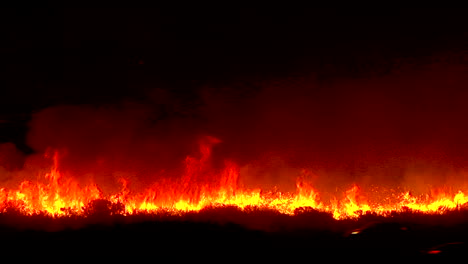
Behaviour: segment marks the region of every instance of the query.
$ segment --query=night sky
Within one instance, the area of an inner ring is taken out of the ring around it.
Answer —
[[[179,166],[184,156],[193,152],[201,137],[209,135],[221,140],[214,150],[215,164],[231,158],[241,165],[262,163],[278,169],[309,167],[339,175],[342,169],[349,179],[374,172],[391,181],[403,179],[403,169],[421,170],[418,164],[432,164],[431,170],[443,175],[447,171],[468,169],[467,72],[468,22],[466,9],[382,9],[369,10],[289,8],[204,8],[178,9],[2,9],[2,40],[0,46],[2,70],[0,82],[0,142],[14,142],[16,147],[1,145],[6,157],[14,152],[41,153],[48,147],[63,148],[70,152],[64,164],[77,174],[85,174],[87,168],[105,173],[106,169],[96,168],[98,163],[121,171],[137,171],[142,175],[161,170],[165,166]],[[10,161],[2,161],[4,167],[13,166]],[[250,173],[264,175],[257,171]]]

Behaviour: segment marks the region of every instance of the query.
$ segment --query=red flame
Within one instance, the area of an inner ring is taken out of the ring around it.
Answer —
[[[224,167],[219,170],[210,169],[209,163],[212,146],[221,141],[213,137],[209,137],[200,144],[200,157],[186,156],[184,173],[177,178],[161,178],[143,191],[135,192],[130,189],[131,181],[125,178],[119,178],[121,188],[119,192],[105,196],[97,184],[89,184],[82,186],[71,176],[65,177],[59,169],[60,157],[60,152],[54,150],[52,155],[45,155],[52,160],[52,165],[48,171],[44,172],[37,171],[38,181],[24,181],[15,189],[1,188],[0,192],[1,210],[5,211],[9,207],[13,206],[26,215],[45,213],[53,217],[59,217],[72,214],[77,215],[85,215],[84,207],[88,204],[99,199],[103,199],[113,203],[123,204],[123,210],[118,213],[125,215],[144,213],[170,212],[176,214],[184,212],[197,211],[207,207],[235,206],[241,210],[253,207],[271,209],[283,214],[293,215],[296,209],[306,207],[321,211],[331,213],[335,219],[354,218],[366,213],[386,215],[396,211],[412,210],[418,212],[440,214],[450,210],[454,210],[468,203],[468,199],[463,189],[453,193],[439,192],[435,195],[422,197],[416,197],[407,192],[399,193],[392,201],[385,199],[374,202],[364,195],[357,184],[351,185],[340,200],[336,194],[329,201],[321,200],[321,193],[306,179],[310,172],[304,169],[297,177],[295,192],[285,192],[247,188],[239,185],[240,169],[238,165],[231,161],[225,161]],[[41,178],[46,181],[43,184]]]

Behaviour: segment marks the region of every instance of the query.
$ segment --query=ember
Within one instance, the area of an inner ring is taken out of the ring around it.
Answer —
[[[53,218],[70,215],[84,215],[86,206],[98,200],[106,200],[112,205],[122,204],[124,208],[117,213],[124,215],[130,215],[142,213],[157,214],[161,212],[170,212],[175,215],[188,212],[196,212],[206,208],[234,206],[240,209],[256,207],[254,208],[274,210],[281,214],[294,215],[297,209],[307,207],[315,210],[332,214],[335,219],[356,218],[364,214],[389,215],[393,212],[411,211],[430,214],[442,214],[448,211],[459,210],[468,203],[468,198],[465,194],[466,190],[458,190],[454,193],[448,193],[438,192],[437,196],[426,195],[419,197],[414,196],[407,192],[396,194],[394,202],[389,203],[384,200],[371,201],[370,197],[363,195],[358,185],[351,186],[345,193],[343,199],[339,200],[335,197],[328,201],[320,200],[320,192],[304,179],[307,171],[303,170],[303,175],[297,175],[296,192],[285,192],[256,189],[249,189],[239,186],[240,169],[235,163],[226,161],[224,167],[219,171],[210,171],[206,164],[210,158],[211,152],[210,146],[201,143],[200,148],[201,155],[199,159],[189,156],[185,160],[185,171],[177,180],[165,179],[155,183],[145,190],[138,192],[129,191],[130,180],[120,178],[122,186],[119,192],[105,196],[97,184],[82,186],[72,177],[66,177],[59,171],[60,155],[59,151],[52,151],[49,157],[54,163],[47,172],[36,171],[38,178],[44,178],[45,182],[24,181],[15,189],[1,188],[2,212],[7,207],[15,206],[22,214],[28,215],[45,213]],[[221,141],[210,136],[211,142]],[[210,181],[206,179],[217,179]]]

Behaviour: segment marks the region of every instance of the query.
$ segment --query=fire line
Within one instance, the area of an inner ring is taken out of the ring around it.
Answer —
[[[50,170],[41,176],[45,178],[45,183],[28,181],[23,181],[16,190],[0,188],[0,212],[5,212],[10,206],[15,208],[25,215],[44,213],[54,218],[70,215],[84,215],[85,206],[95,200],[101,199],[106,200],[112,204],[122,206],[116,213],[124,215],[131,215],[141,213],[149,213],[170,212],[176,214],[186,212],[196,212],[208,207],[234,206],[242,210],[253,207],[257,208],[274,210],[282,214],[293,215],[298,208],[310,208],[332,214],[335,219],[356,218],[363,214],[370,213],[386,216],[392,213],[408,210],[416,212],[431,214],[442,214],[448,211],[459,209],[468,203],[468,196],[461,190],[454,194],[442,193],[435,197],[420,198],[412,195],[408,191],[398,194],[394,202],[380,203],[371,202],[362,194],[359,185],[354,185],[346,191],[342,199],[334,198],[327,202],[321,201],[319,192],[308,182],[302,177],[298,177],[296,183],[296,192],[290,193],[274,192],[257,189],[246,189],[238,186],[238,182],[240,171],[238,166],[232,162],[226,162],[224,168],[216,177],[219,181],[207,183],[199,182],[198,176],[203,173],[203,166],[210,154],[209,150],[205,149],[201,158],[187,157],[185,161],[185,172],[180,181],[164,180],[156,183],[143,192],[134,193],[129,190],[130,180],[121,179],[122,188],[117,194],[105,196],[96,184],[81,187],[73,178],[65,178],[58,169],[59,155],[55,150],[53,157],[53,165]]]

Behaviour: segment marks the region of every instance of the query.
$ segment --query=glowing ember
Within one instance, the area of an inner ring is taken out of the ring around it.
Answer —
[[[16,190],[12,190],[4,188],[0,189],[1,210],[3,212],[12,207],[27,215],[42,213],[55,217],[70,215],[85,215],[86,205],[96,200],[106,200],[113,204],[122,204],[123,209],[114,213],[126,215],[145,213],[171,212],[175,214],[184,212],[197,211],[207,207],[235,206],[242,210],[248,207],[253,207],[274,210],[283,214],[293,215],[296,209],[306,207],[332,214],[335,219],[354,218],[367,213],[386,215],[395,212],[410,210],[423,213],[440,214],[450,210],[455,210],[468,203],[468,198],[462,190],[453,194],[440,192],[436,196],[416,197],[407,192],[397,195],[394,202],[370,202],[368,197],[362,196],[360,187],[356,185],[351,186],[344,194],[344,198],[340,199],[334,198],[329,201],[322,201],[319,192],[301,175],[297,176],[296,192],[282,192],[243,188],[238,185],[240,173],[239,167],[234,162],[225,162],[225,167],[215,174],[205,169],[207,161],[211,154],[209,146],[201,145],[201,158],[187,157],[185,161],[185,171],[178,181],[165,179],[156,182],[144,191],[137,193],[132,193],[129,188],[130,181],[122,178],[120,182],[122,186],[121,191],[112,195],[104,195],[98,186],[93,184],[82,187],[71,177],[65,178],[58,169],[59,154],[56,150],[52,156],[53,165],[48,172],[37,174],[47,183],[26,181],[22,182]],[[215,179],[208,181],[201,180],[206,178]]]

